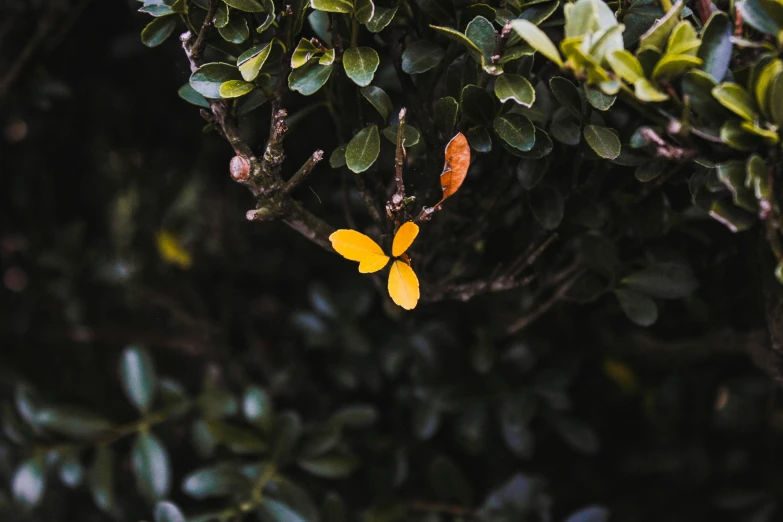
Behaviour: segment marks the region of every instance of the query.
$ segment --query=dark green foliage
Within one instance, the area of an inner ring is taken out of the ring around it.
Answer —
[[[24,47],[1,56],[0,107],[4,127],[1,249],[3,334],[0,413],[0,519],[29,522],[67,515],[69,520],[327,522],[605,522],[609,520],[778,520],[782,466],[775,448],[781,429],[770,384],[783,373],[783,265],[780,134],[783,123],[783,3],[779,0],[740,0],[736,4],[642,0],[607,4],[603,0],[474,2],[459,0],[132,0],[132,52],[118,35],[127,12],[73,9],[74,44],[33,64],[13,91],[2,79]],[[327,237],[335,227],[364,231],[388,251],[397,226],[416,219],[422,232],[408,253],[420,280],[421,302],[405,313],[386,296],[384,279],[360,274],[331,251]],[[440,204],[444,149],[457,132],[466,135],[473,156],[461,191]],[[24,40],[50,13],[33,6],[17,10],[30,27],[7,29]],[[281,227],[246,220],[283,222],[310,242]],[[121,53],[143,53],[127,68]]]

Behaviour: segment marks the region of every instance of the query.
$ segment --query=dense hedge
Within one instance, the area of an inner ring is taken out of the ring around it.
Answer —
[[[14,108],[4,108],[8,172],[2,257],[9,329],[0,447],[9,494],[0,496],[0,514],[11,520],[55,520],[65,511],[85,520],[343,522],[444,521],[777,520],[781,475],[775,393],[783,347],[783,245],[780,238],[780,128],[783,124],[783,3],[778,0],[725,2],[508,0],[483,3],[458,0],[145,0],[133,22],[148,50],[130,74],[93,68],[78,75],[49,64],[1,89],[13,94]],[[20,123],[67,132],[50,106],[58,103],[74,107],[69,120],[92,116],[68,142],[89,157],[80,201],[57,191],[63,169],[30,152],[47,143],[47,134],[20,134]],[[115,88],[68,103],[53,96],[47,67],[87,93],[94,76],[123,78]],[[76,56],[90,60],[90,25],[120,23],[89,10],[73,17]],[[46,40],[62,4],[42,2],[15,12]],[[132,121],[139,110],[136,132],[117,136],[119,121]],[[24,178],[34,168],[49,186]]]

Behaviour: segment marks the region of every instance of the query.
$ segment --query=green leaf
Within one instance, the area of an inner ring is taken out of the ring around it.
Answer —
[[[329,160],[330,166],[334,169],[342,167],[346,165],[345,152],[348,144],[340,144],[332,153]]]
[[[419,40],[407,46],[402,56],[402,70],[408,74],[419,74],[427,71],[435,67],[445,57],[445,51],[438,45],[427,40]]]
[[[238,116],[243,116],[251,112],[262,105],[267,101],[267,98],[263,91],[256,89],[247,95],[242,97],[237,103],[236,110]]]
[[[609,513],[606,508],[599,506],[589,506],[591,507],[584,508],[570,515],[564,522],[609,522]]]
[[[269,57],[274,44],[274,40],[262,46],[255,46],[242,53],[237,60],[237,64],[241,75],[244,80],[248,82],[254,81]],[[296,56],[296,50],[291,60],[293,69],[293,63]]]
[[[267,432],[271,430],[274,424],[274,408],[270,397],[263,389],[251,385],[245,392],[243,400],[243,412],[246,419],[252,424]]]
[[[243,454],[257,454],[267,452],[268,446],[264,438],[261,437],[257,431],[217,420],[212,420],[208,422],[208,427],[211,435],[217,444],[221,444],[231,449],[234,453]]]
[[[461,98],[461,107],[463,114],[469,120],[475,123],[488,126],[493,122],[495,113],[495,103],[491,95],[485,90],[474,85],[467,85],[462,89]]]
[[[263,498],[259,511],[261,514],[262,520],[273,522],[312,522],[302,517],[302,516],[282,502],[268,498]]]
[[[329,422],[314,430],[305,438],[299,451],[300,457],[308,458],[312,458],[321,456],[335,448],[340,442],[342,438],[342,427],[339,423]]]
[[[351,47],[344,52],[343,59],[343,64],[347,75],[353,82],[361,87],[369,85],[372,81],[375,73],[378,68],[380,61],[378,53],[373,49],[369,47]]]
[[[603,93],[600,89],[591,87],[585,85],[584,87],[585,97],[591,106],[601,111],[607,111],[612,107],[617,97],[616,95],[610,95]]]
[[[757,117],[757,111],[753,100],[751,96],[743,87],[735,83],[727,82],[714,87],[712,91],[713,95],[723,106],[747,121],[754,121]]]
[[[183,481],[182,488],[183,492],[196,499],[201,500],[208,498],[228,496],[240,493],[249,488],[251,484],[250,479],[241,473],[240,469],[236,466],[228,464],[218,464],[218,465],[199,469],[187,475]]]
[[[227,5],[238,10],[246,12],[264,12],[265,10],[262,4],[257,0],[223,0]]]
[[[319,11],[337,13],[352,13],[354,10],[354,4],[352,0],[310,0],[310,4],[312,8]]]
[[[566,20],[565,29],[565,38],[579,38],[591,35],[598,40],[601,33],[605,33],[609,30],[619,25],[611,9],[602,0],[578,0],[573,3],[568,3],[564,5],[564,12]]]
[[[318,62],[322,65],[332,65],[336,58],[336,53],[335,49],[329,49],[319,58]]]
[[[416,145],[420,139],[420,133],[416,128],[410,125],[405,125],[404,130],[403,145],[406,147],[410,147]],[[398,129],[399,125],[391,125],[382,130],[383,135],[387,138],[387,140],[396,145]]]
[[[100,416],[87,410],[77,407],[45,407],[35,413],[34,421],[36,425],[60,434],[79,439],[92,438],[107,433],[112,427],[112,423]]]
[[[505,73],[496,78],[494,89],[495,95],[502,103],[511,100],[526,107],[531,107],[535,100],[535,91],[533,87],[525,77],[509,73]]]
[[[714,12],[702,31],[702,39],[697,56],[703,60],[702,69],[717,82],[721,82],[727,73],[732,55],[733,46],[731,42],[732,30],[732,23],[728,16],[721,12]]]
[[[492,141],[489,132],[485,127],[481,126],[482,127],[475,127],[469,128],[466,134],[470,147],[479,152],[484,152],[482,153],[490,152],[492,148]]]
[[[452,97],[446,97],[438,99],[434,106],[434,118],[435,124],[438,129],[443,135],[448,137],[453,135],[458,111],[459,107],[459,103]]]
[[[226,99],[237,98],[245,95],[252,91],[256,86],[252,83],[242,80],[231,80],[221,84],[219,91],[220,97]]]
[[[682,265],[670,262],[653,264],[642,270],[628,276],[622,280],[623,284],[632,289],[650,296],[665,299],[677,299],[690,296],[699,284],[690,269]]]
[[[163,4],[155,4],[151,5],[145,5],[138,10],[140,12],[152,15],[154,17],[167,16],[165,15],[175,14],[175,12],[171,6]]]
[[[583,113],[582,102],[580,95],[575,85],[565,78],[556,76],[550,79],[549,83],[552,93],[561,105],[569,111],[581,122]]]
[[[513,30],[525,41],[531,46],[547,58],[562,68],[563,64],[561,57],[555,46],[546,34],[534,24],[527,20],[517,19],[510,23]]]
[[[392,101],[391,100],[384,90],[379,87],[373,86],[368,86],[361,89],[362,95],[369,101],[382,117],[385,122],[389,117],[393,109]]]
[[[368,427],[376,423],[379,417],[378,411],[376,407],[370,404],[353,404],[355,405],[346,406],[340,409],[332,415],[330,421],[341,425],[347,428],[359,429]]]
[[[774,122],[779,128],[783,128],[783,74],[778,74],[772,81],[768,89],[769,111],[771,117]]]
[[[645,327],[651,326],[657,321],[658,315],[658,309],[656,303],[648,296],[633,290],[621,288],[614,291],[616,297],[622,310],[629,319],[636,324]]]
[[[429,471],[429,481],[438,498],[449,503],[455,503],[462,506],[473,506],[473,491],[470,483],[465,475],[459,467],[450,459],[444,456],[437,456],[431,464]]]
[[[531,121],[526,117],[520,114],[514,113],[508,113],[498,117],[494,121],[493,126],[499,137],[509,145],[521,151],[527,151],[531,150],[535,142],[535,128]]]
[[[215,13],[214,26],[218,28],[224,27],[228,24],[230,15],[229,14],[229,10],[225,3],[220,2]]]
[[[756,220],[756,216],[737,207],[725,200],[720,200],[712,203],[709,209],[709,214],[712,218],[726,226],[733,233],[741,232],[747,230],[755,224]]]
[[[545,230],[553,230],[558,227],[563,218],[564,212],[564,200],[562,195],[557,188],[546,185],[538,185],[528,193],[528,203],[535,219]]]
[[[721,126],[720,133],[720,140],[737,150],[750,151],[758,147],[761,141],[758,137],[748,132],[744,129],[742,124],[748,122],[742,122],[736,119],[730,119]]]
[[[123,388],[127,396],[140,412],[147,413],[152,405],[158,385],[158,381],[152,360],[147,350],[140,347],[132,346],[125,349],[121,356],[121,375]]]
[[[398,6],[391,8],[376,5],[372,19],[366,24],[368,30],[374,33],[378,33],[388,26],[393,20],[397,12]]]
[[[619,139],[616,134],[607,128],[595,125],[586,125],[583,131],[584,138],[593,151],[599,156],[606,159],[615,159],[620,155],[621,149],[621,144]]]
[[[554,113],[552,123],[549,130],[553,137],[558,141],[566,145],[575,146],[579,144],[581,140],[581,130],[579,122],[566,108],[561,107]]]
[[[69,487],[74,488],[78,487],[82,483],[85,474],[85,470],[79,459],[78,451],[74,450],[64,452],[59,463],[59,475],[62,482]]]
[[[330,453],[316,458],[304,459],[299,459],[297,462],[302,469],[313,475],[321,478],[334,479],[345,478],[353,474],[360,465],[360,461],[353,455],[346,451],[334,451]]]
[[[532,458],[535,445],[535,439],[528,425],[536,409],[536,399],[532,392],[528,391],[524,393],[519,393],[500,403],[499,413],[501,429],[504,441],[509,450],[517,457],[523,459]]]
[[[154,19],[142,30],[141,39],[143,44],[149,47],[155,47],[163,43],[174,31],[176,27],[178,19],[176,16],[167,16]]]
[[[356,0],[355,16],[357,20],[361,23],[366,24],[373,18],[375,10],[375,6],[373,0]]]
[[[621,21],[626,27],[623,36],[624,43],[626,48],[630,48],[638,41],[640,36],[650,29],[657,19],[661,18],[664,14],[657,0],[632,0]]]
[[[377,126],[373,125],[374,126],[366,127],[357,133],[348,144],[346,150],[346,164],[351,171],[355,173],[360,173],[366,171],[377,160],[380,150],[380,140]]]
[[[529,190],[535,187],[547,172],[548,168],[548,161],[539,159],[529,158],[524,158],[519,161],[516,170],[517,178],[524,189]]]
[[[765,116],[770,116],[770,106],[775,102],[770,97],[770,88],[773,80],[783,73],[783,62],[779,59],[772,59],[760,71],[756,79],[754,90],[755,98],[757,105]]]
[[[657,158],[639,165],[635,170],[635,178],[641,182],[648,182],[660,176],[666,169],[671,167],[670,163],[664,159]]]
[[[293,70],[303,66],[312,58],[323,52],[323,51],[314,45],[311,41],[304,38],[301,38],[291,57],[290,65]]]
[[[475,57],[477,61],[481,61],[481,49],[469,38],[464,34],[453,28],[430,25],[431,28],[439,32],[452,40],[465,46],[470,53]]]
[[[42,499],[46,488],[46,480],[43,457],[36,457],[23,462],[15,471],[11,483],[11,489],[15,501],[26,509],[31,509],[38,505]]]
[[[333,65],[321,65],[317,58],[312,58],[306,65],[294,70],[289,74],[288,81],[289,88],[306,96],[312,95],[325,85],[329,78],[333,69]]]
[[[635,56],[626,50],[618,50],[605,56],[614,73],[621,77],[625,81],[632,84],[640,79],[644,78],[644,72],[641,64]]]
[[[665,80],[669,80],[682,75],[689,69],[702,65],[702,60],[697,57],[683,54],[681,55],[675,55],[665,54],[653,69],[652,78],[654,82],[660,82]]]
[[[746,171],[746,166],[744,162],[737,160],[719,164],[716,169],[718,179],[729,189],[732,194],[734,204],[741,208],[752,212],[756,212],[758,207],[756,196],[746,181],[748,177]],[[755,163],[754,158],[761,159],[754,154],[749,161],[749,163]],[[765,170],[761,161],[761,171]]]
[[[661,102],[668,99],[668,95],[667,95],[658,89],[650,82],[645,78],[639,78],[634,84],[634,92],[637,99],[646,102]]]
[[[290,411],[284,411],[277,417],[273,433],[273,443],[272,454],[278,462],[286,461],[298,443],[302,430],[302,424],[301,419],[297,413]]]
[[[187,522],[186,518],[178,507],[174,503],[167,501],[161,501],[155,506],[154,515],[154,522]]]
[[[647,48],[653,48],[660,52],[664,51],[667,42],[672,31],[680,20],[680,16],[684,6],[684,0],[678,0],[666,14],[660,19],[644,34],[640,38],[640,49]]]
[[[242,79],[239,70],[234,66],[226,63],[216,62],[205,64],[192,73],[190,77],[190,84],[194,90],[206,98],[220,99],[220,86],[227,81]]]
[[[114,454],[111,448],[105,444],[97,446],[95,459],[88,473],[88,480],[89,488],[95,503],[99,508],[105,512],[113,512],[115,504],[114,479]]]
[[[774,36],[780,41],[783,28],[783,6],[775,0],[744,0],[737,3],[737,8],[742,17],[743,22],[749,25],[758,31],[762,33]]]
[[[225,26],[218,28],[218,32],[222,38],[228,42],[236,44],[241,44],[249,37],[250,33],[246,18],[242,16],[238,16],[234,15]]]
[[[167,497],[170,491],[172,470],[167,450],[163,445],[152,433],[140,432],[135,438],[132,449],[132,463],[138,489],[142,496],[149,500],[159,500]]]
[[[284,478],[276,482],[278,497],[279,500],[309,522],[319,522],[319,511],[315,504],[309,492],[296,483]]]
[[[207,99],[202,95],[194,90],[189,82],[181,87],[178,91],[178,95],[184,100],[194,105],[208,109],[211,107]]]
[[[496,34],[493,26],[491,22],[482,16],[477,16],[470,21],[467,26],[465,31],[465,35],[477,48],[486,62],[488,62],[493,54],[497,44],[496,39]]]

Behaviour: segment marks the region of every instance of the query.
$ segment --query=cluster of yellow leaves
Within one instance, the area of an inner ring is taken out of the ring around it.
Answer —
[[[343,229],[335,231],[329,238],[335,251],[347,259],[359,262],[359,272],[364,273],[372,273],[383,269],[393,257],[387,287],[391,298],[398,305],[407,310],[415,308],[420,297],[419,280],[410,265],[410,260],[405,253],[418,235],[419,227],[414,222],[408,221],[398,228],[393,241],[391,257],[386,255],[381,247],[369,237],[355,230]],[[470,150],[467,138],[459,132],[446,146],[444,168],[440,177],[443,194],[441,201],[436,204],[437,208],[448,198],[455,194],[465,179],[470,163]]]
[[[414,222],[406,222],[398,230],[393,240],[392,251],[393,262],[390,270],[388,282],[388,291],[393,301],[398,305],[407,310],[413,309],[419,300],[420,294],[418,278],[410,266],[409,259],[404,255],[418,234],[419,228]],[[342,229],[334,232],[329,238],[335,251],[347,259],[359,262],[359,272],[364,273],[372,273],[383,269],[388,263],[390,259],[376,242],[367,236],[357,231],[348,229]]]

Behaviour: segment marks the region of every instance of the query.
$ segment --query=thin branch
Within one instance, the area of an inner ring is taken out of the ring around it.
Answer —
[[[197,38],[191,49],[192,56],[196,59],[201,59],[202,54],[206,44],[206,37],[213,25],[218,5],[217,0],[209,0],[207,13]]]
[[[584,269],[580,263],[575,263],[566,272],[567,276],[561,277],[562,281],[546,301],[540,304],[536,309],[512,322],[506,329],[507,335],[512,335],[522,330],[540,318],[556,304],[562,300],[568,292],[584,273]]]
[[[323,159],[324,151],[322,150],[316,150],[311,156],[289,180],[283,188],[283,192],[286,194],[290,194],[309,174],[318,163]]]

